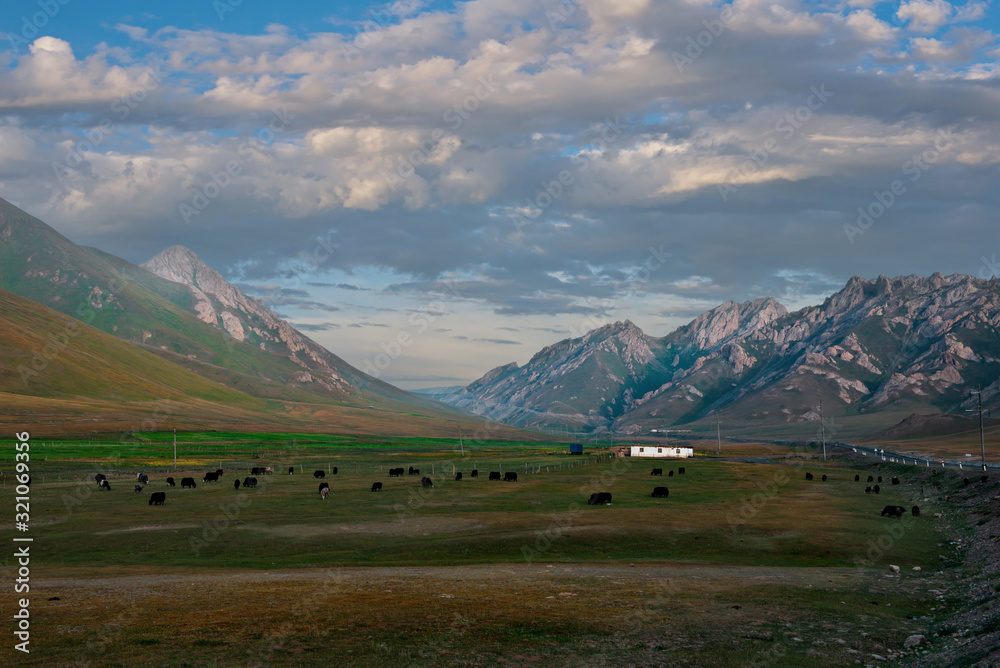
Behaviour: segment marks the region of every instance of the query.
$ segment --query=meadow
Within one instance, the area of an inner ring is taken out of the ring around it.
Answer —
[[[774,464],[719,460],[707,444],[689,461],[616,459],[590,444],[584,456],[569,456],[565,444],[405,439],[368,440],[295,434],[263,435],[213,433],[183,434],[174,471],[172,435],[162,434],[147,443],[58,442],[33,445],[31,505],[33,649],[24,665],[313,665],[331,661],[352,665],[797,665],[852,665],[855,658],[899,649],[910,632],[925,632],[948,605],[945,565],[956,556],[948,536],[962,529],[947,508],[946,493],[961,480],[918,468],[835,459],[823,464],[812,451],[771,445],[724,444],[723,456],[773,456]],[[865,495],[863,482],[869,473],[902,476],[903,485],[883,484],[881,495]],[[882,505],[920,505],[922,516],[901,521],[880,516]],[[256,489],[233,489],[251,466],[273,466]],[[197,489],[167,488],[165,476],[196,476]],[[314,470],[326,470],[331,499],[320,501]],[[396,466],[420,468],[421,475],[389,478],[386,470]],[[518,482],[488,481],[489,471],[517,471]],[[586,505],[594,491],[612,492],[612,505]],[[93,478],[98,471],[110,476],[112,491],[98,491]],[[226,471],[219,483],[202,482],[203,474],[221,466]],[[151,475],[143,493],[133,493],[136,471]],[[165,506],[147,506],[151,491],[166,491]],[[658,484],[670,488],[668,499],[649,496]],[[424,474],[435,480],[433,489],[420,486]],[[653,466],[665,469],[662,478],[649,475]],[[13,573],[13,559],[6,556],[4,572]],[[10,498],[10,479],[4,478],[3,496]],[[0,539],[14,537],[7,524]]]

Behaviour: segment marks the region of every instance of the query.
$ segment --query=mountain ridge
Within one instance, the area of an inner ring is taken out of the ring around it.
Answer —
[[[565,339],[541,349],[523,368],[513,364],[499,366],[459,391],[442,395],[442,399],[486,416],[522,426],[555,426],[637,433],[651,427],[684,424],[721,414],[788,423],[817,421],[817,406],[823,401],[830,415],[851,418],[875,411],[964,410],[969,406],[969,392],[981,383],[986,402],[1000,400],[1000,284],[962,274],[923,276],[913,275],[867,279],[855,276],[822,303],[791,312],[770,296],[741,303],[725,302],[662,337],[651,337],[628,321],[603,326],[575,339]],[[555,380],[585,368],[574,387],[592,386],[602,390],[586,401],[566,392]],[[640,348],[621,356],[621,336]]]

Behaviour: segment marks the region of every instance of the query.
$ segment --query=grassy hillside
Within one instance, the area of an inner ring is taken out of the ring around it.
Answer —
[[[69,317],[4,290],[0,291],[0,356],[5,362],[0,368],[0,389],[8,393],[50,398],[80,398],[122,401],[138,401],[199,399],[264,410],[266,402],[211,381],[168,361]]]

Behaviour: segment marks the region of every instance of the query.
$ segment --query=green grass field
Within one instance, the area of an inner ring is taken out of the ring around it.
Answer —
[[[863,494],[868,468],[796,458],[768,464],[721,461],[703,456],[681,461],[570,457],[561,443],[464,442],[465,458],[451,440],[401,439],[382,441],[231,433],[185,434],[173,472],[172,436],[161,435],[145,445],[73,442],[33,445],[31,504],[33,602],[37,647],[28,664],[161,665],[311,665],[327,662],[334,647],[338,662],[354,665],[678,665],[743,665],[760,660],[763,665],[850,665],[855,652],[899,646],[908,633],[927,627],[943,577],[937,573],[953,556],[935,512],[947,512],[945,496],[958,477],[935,490],[923,469],[885,466],[883,476],[902,475],[900,486],[883,484],[880,496]],[[234,490],[233,479],[246,477],[248,465],[275,468],[255,489]],[[897,521],[878,514],[885,504],[922,505],[922,516]],[[320,501],[312,471],[335,467],[329,501]],[[167,488],[165,476],[195,476],[197,489]],[[417,466],[423,475],[389,478],[387,469]],[[586,505],[593,491],[611,492],[612,505]],[[99,471],[110,475],[112,491],[98,491],[92,476]],[[517,471],[518,482],[488,481],[487,473]],[[139,469],[152,477],[142,494],[132,492]],[[218,484],[201,480],[221,463],[226,472]],[[166,491],[165,506],[147,506],[152,491]],[[649,496],[658,484],[670,488],[666,500]],[[885,577],[889,563],[904,569],[899,577]],[[761,454],[789,455],[774,446],[761,446]],[[10,500],[12,480],[6,475],[1,493]],[[9,543],[15,532],[5,523],[0,538]],[[420,477],[431,474],[434,489],[421,488]],[[740,444],[742,457],[754,454],[750,445]],[[665,469],[662,478],[649,475],[653,466]]]

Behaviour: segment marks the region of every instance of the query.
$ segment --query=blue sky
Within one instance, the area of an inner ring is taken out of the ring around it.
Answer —
[[[5,2],[0,12],[0,194],[75,239],[139,262],[180,243],[359,368],[392,350],[392,363],[377,374],[404,387],[464,384],[503,362],[525,361],[542,346],[615,320],[631,319],[651,335],[663,335],[723,301],[773,296],[791,308],[817,303],[854,276],[955,273],[992,276],[1000,250],[1000,228],[995,222],[1000,144],[998,10],[988,3],[939,0],[812,2],[797,1],[489,0],[449,3],[341,3],[173,2],[146,15],[131,2]]]

